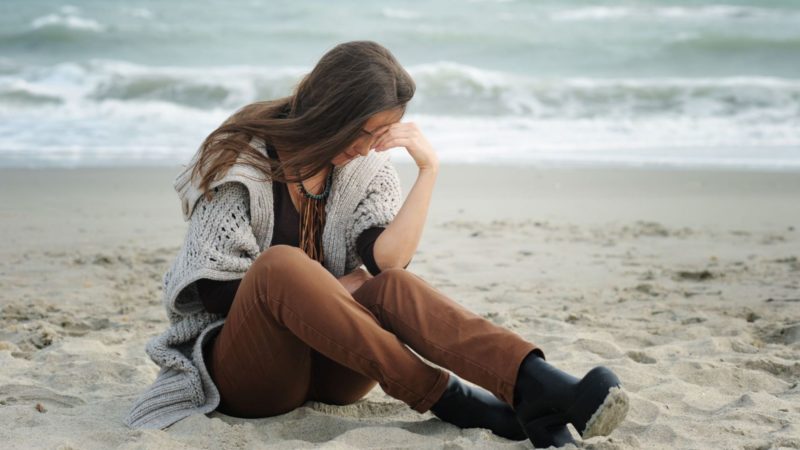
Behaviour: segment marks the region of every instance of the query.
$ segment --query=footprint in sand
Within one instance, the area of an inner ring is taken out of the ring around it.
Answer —
[[[401,418],[408,412],[408,407],[403,403],[391,404],[363,400],[353,404],[337,406],[311,401],[307,403],[310,408],[325,414],[309,414],[301,408],[295,410],[286,415],[282,422],[280,430],[280,437],[287,440],[297,440],[315,443],[322,443],[334,440],[341,441],[346,434],[363,432],[365,426],[364,422],[379,416]],[[396,429],[402,433],[408,439],[407,430]],[[386,436],[382,435],[382,444],[386,444]],[[353,418],[360,420],[347,420]]]
[[[609,359],[614,359],[622,356],[622,351],[615,345],[609,342],[591,339],[581,338],[575,341],[575,345],[579,348]]]
[[[361,400],[354,403],[346,405],[336,405],[324,403],[316,401],[309,401],[307,406],[316,411],[328,414],[334,414],[338,416],[361,418],[388,417],[401,415],[407,410],[407,405],[400,403],[392,403],[378,402],[367,400]]]
[[[649,356],[643,352],[639,351],[628,351],[626,354],[630,359],[638,363],[645,364],[654,364],[658,361],[654,358]]]
[[[0,385],[0,405],[6,406],[9,405],[29,403],[33,405],[37,402],[43,403],[46,406],[52,405],[70,408],[76,406],[84,405],[86,402],[81,398],[72,396],[59,394],[47,388],[32,385],[14,384]]]
[[[800,379],[800,362],[795,362],[792,364],[783,364],[779,362],[767,359],[760,359],[745,362],[745,367],[749,369],[764,371],[770,374],[790,383],[793,383]]]

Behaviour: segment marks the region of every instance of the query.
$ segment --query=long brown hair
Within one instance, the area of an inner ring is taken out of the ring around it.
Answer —
[[[415,93],[415,82],[389,50],[374,41],[359,40],[340,43],[323,55],[311,72],[304,76],[289,96],[272,100],[254,102],[239,109],[208,136],[201,145],[199,159],[192,171],[192,179],[201,174],[200,188],[208,201],[212,197],[208,187],[212,181],[222,178],[236,161],[251,165],[280,182],[291,183],[302,181],[323,170],[335,156],[344,151],[362,132],[362,127],[373,114],[398,108],[405,114],[406,105]],[[253,136],[291,156],[279,161],[267,157],[248,144]]]

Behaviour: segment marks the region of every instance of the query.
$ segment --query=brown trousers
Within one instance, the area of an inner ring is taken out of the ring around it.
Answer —
[[[222,398],[218,411],[230,416],[252,418],[279,415],[290,411],[310,400],[339,405],[349,404],[360,400],[378,383],[387,395],[402,401],[420,413],[429,410],[446,388],[450,372],[427,363],[418,355],[488,390],[507,403],[512,405],[514,384],[521,360],[531,351],[542,352],[536,345],[466,309],[413,273],[404,269],[389,269],[368,280],[351,295],[341,283],[318,262],[307,256],[300,248],[286,245],[274,245],[262,252],[243,277],[225,322],[216,337],[204,346],[205,362]]]

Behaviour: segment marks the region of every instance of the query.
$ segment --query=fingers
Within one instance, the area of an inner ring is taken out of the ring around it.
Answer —
[[[415,137],[418,130],[417,129],[415,124],[411,122],[406,123],[396,123],[385,125],[375,131],[376,138],[374,143],[370,147],[377,150],[384,148],[391,148],[396,146],[400,143],[396,139],[409,139]]]
[[[377,151],[381,151],[400,146],[408,146],[412,140],[406,136],[400,136],[387,139],[378,144],[373,147]]]
[[[390,132],[392,133],[387,133],[378,138],[372,146],[375,148],[383,145],[392,140],[399,138],[403,138],[408,137],[408,133],[398,132]]]

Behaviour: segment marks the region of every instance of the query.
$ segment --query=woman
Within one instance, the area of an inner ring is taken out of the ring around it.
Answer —
[[[549,365],[540,347],[468,310],[406,268],[419,242],[439,165],[432,147],[414,124],[399,122],[415,90],[414,82],[389,51],[373,41],[351,41],[329,50],[289,97],[245,106],[209,135],[175,183],[189,227],[184,245],[163,280],[164,300],[171,328],[147,343],[146,353],[162,368],[152,386],[138,398],[125,421],[131,427],[163,428],[186,416],[216,410],[235,417],[267,417],[285,413],[311,400],[340,405],[356,402],[377,385],[421,414],[429,410],[437,417],[461,427],[483,427],[512,440],[530,439],[535,448],[574,442],[565,424],[572,423],[583,438],[609,434],[625,417],[629,404],[617,378],[609,369],[598,365],[580,380]],[[401,207],[400,182],[385,150],[403,146],[418,164],[419,176]],[[481,387],[467,385],[461,377]]]

